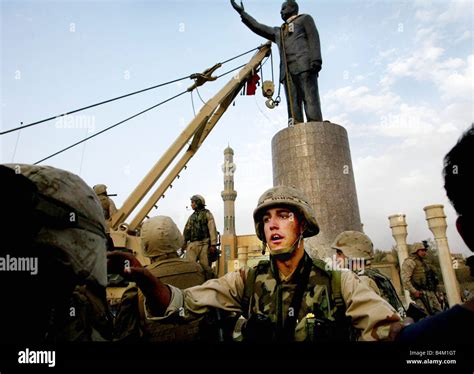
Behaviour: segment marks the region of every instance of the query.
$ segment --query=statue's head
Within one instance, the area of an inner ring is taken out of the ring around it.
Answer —
[[[296,15],[298,14],[299,8],[297,2],[293,0],[288,0],[283,2],[280,14],[281,14],[281,18],[285,21],[291,17],[291,16]]]

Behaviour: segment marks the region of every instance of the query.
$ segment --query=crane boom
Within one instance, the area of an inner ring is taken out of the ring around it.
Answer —
[[[253,75],[265,57],[269,55],[271,50],[271,41],[259,46],[259,49],[248,63],[212,98],[204,105],[195,117],[182,132],[166,152],[161,157],[140,183],[128,197],[121,208],[111,217],[111,229],[116,230],[129,216],[168,168],[192,137],[191,143],[186,151],[169,172],[155,191],[141,208],[128,226],[129,233],[135,231],[146,217],[187,163],[195,154],[244,85],[247,80]]]

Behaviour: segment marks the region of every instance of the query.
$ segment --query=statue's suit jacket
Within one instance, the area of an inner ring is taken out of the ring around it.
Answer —
[[[303,72],[311,70],[311,64],[322,66],[322,61],[319,35],[313,19],[310,15],[302,14],[292,21],[293,32],[286,33],[283,42],[282,39],[281,27],[271,27],[258,23],[255,19],[245,12],[241,12],[242,22],[254,32],[259,35],[277,44],[280,54],[280,82],[284,82],[286,76],[285,61],[284,53],[286,52],[286,57],[288,65],[288,69],[291,74],[299,74]]]

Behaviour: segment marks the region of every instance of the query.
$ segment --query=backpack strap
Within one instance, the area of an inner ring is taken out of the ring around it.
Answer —
[[[342,296],[341,281],[341,271],[331,271],[331,287],[333,298],[334,301],[337,309],[337,314],[340,314],[339,310],[343,310],[343,315],[345,315],[345,310],[346,308],[345,303]]]
[[[250,306],[250,302],[254,292],[255,283],[256,277],[264,268],[268,266],[270,262],[267,260],[261,260],[257,266],[249,268],[246,279],[244,287],[244,291],[241,306],[244,318],[248,319],[250,310],[249,311]]]
[[[397,292],[394,287],[391,281],[377,269],[365,269],[364,274],[374,281],[381,292],[381,297],[383,298],[387,297],[389,302],[402,317],[406,316],[406,311],[407,311],[399,297]]]
[[[257,273],[255,268],[249,268],[249,269],[244,287],[244,292],[241,304],[243,314],[244,318],[248,319],[249,317],[249,312],[250,300],[254,291],[254,286],[255,282],[256,274]]]
[[[345,317],[346,306],[344,300],[342,296],[341,281],[341,275],[343,273],[339,270],[327,270],[327,265],[323,260],[317,259],[313,259],[313,265],[328,276],[330,278],[332,299],[336,307],[336,317]]]

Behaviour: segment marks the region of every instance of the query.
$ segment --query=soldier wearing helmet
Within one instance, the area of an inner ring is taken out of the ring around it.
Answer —
[[[209,256],[214,255],[217,251],[217,232],[214,218],[211,212],[205,208],[205,199],[200,195],[195,195],[190,198],[191,202],[191,206],[194,211],[192,215],[188,219],[184,229],[184,238],[185,260],[196,262],[198,261],[203,266],[208,269],[210,269]]]
[[[2,296],[6,301],[0,310],[1,331],[0,342],[42,342],[107,340],[111,338],[111,319],[108,309],[105,292],[107,280],[106,257],[107,241],[104,219],[99,201],[93,190],[79,177],[69,172],[51,167],[24,165],[0,165],[0,173],[4,192],[1,196],[2,215],[5,221],[2,227],[7,234],[0,253],[0,281],[3,285]],[[5,261],[24,265],[19,267],[1,268]],[[36,262],[37,266],[32,272],[26,265]]]
[[[401,273],[402,282],[405,289],[409,290],[411,296],[417,305],[423,309],[427,314],[432,315],[440,312],[442,308],[436,295],[438,280],[436,274],[432,265],[427,262],[425,258],[429,247],[426,241],[413,244],[410,249],[410,253],[409,257],[405,259],[402,266]]]
[[[253,268],[246,267],[217,279],[212,279],[201,285],[183,290],[163,284],[152,277],[136,262],[124,273],[136,280],[146,296],[146,304],[149,319],[165,321],[170,318],[179,318],[183,323],[191,321],[215,307],[243,314],[248,320],[243,334],[247,340],[272,341],[306,341],[349,340],[350,327],[361,331],[360,340],[384,340],[392,338],[401,327],[399,316],[393,308],[364,284],[351,272],[328,271],[321,260],[312,260],[305,251],[303,238],[315,236],[320,230],[312,208],[302,193],[294,188],[280,186],[269,189],[261,196],[253,215],[257,234],[270,252],[270,260],[261,262]],[[115,268],[123,267],[123,261],[131,256],[121,253],[111,254]]]
[[[144,256],[150,258],[152,264],[145,266],[151,274],[163,282],[182,289],[202,284],[207,280],[205,269],[199,264],[178,257],[177,251],[183,246],[183,236],[173,220],[167,216],[155,216],[145,221],[141,227],[141,243]],[[192,328],[174,323],[157,323],[146,319],[143,307],[143,294],[135,285],[127,289],[123,295],[118,313],[114,323],[117,331],[116,341],[132,341],[141,340],[147,342],[195,340],[198,326],[194,324]]]
[[[406,311],[390,279],[379,271],[371,267],[370,261],[373,259],[374,249],[373,243],[369,237],[363,233],[356,231],[344,231],[337,236],[330,247],[336,251],[332,263],[338,264],[340,268],[349,269],[355,272],[363,282],[394,307],[402,318],[406,316]]]
[[[98,184],[93,187],[94,191],[99,198],[103,211],[107,226],[111,225],[110,224],[111,218],[117,211],[115,204],[109,196],[107,192],[107,186],[103,184]]]

